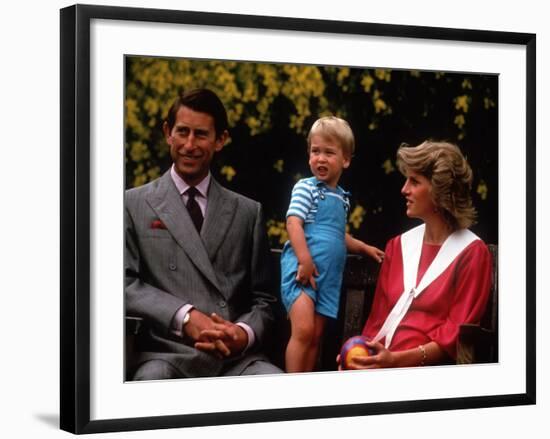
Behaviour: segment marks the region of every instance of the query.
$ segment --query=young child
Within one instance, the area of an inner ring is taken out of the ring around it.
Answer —
[[[382,251],[350,236],[345,231],[349,206],[348,193],[337,185],[343,170],[349,167],[354,148],[354,136],[347,122],[339,118],[330,116],[318,119],[313,125],[308,136],[309,165],[314,177],[302,179],[296,183],[293,189],[286,223],[289,239],[285,244],[281,258],[281,296],[291,322],[291,334],[285,356],[286,372],[312,371],[315,365],[322,336],[327,318],[337,318],[342,278],[347,251],[367,255],[381,262],[384,255]]]

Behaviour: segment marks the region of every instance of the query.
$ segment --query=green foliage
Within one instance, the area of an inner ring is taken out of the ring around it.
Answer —
[[[215,176],[227,186],[261,201],[265,207],[272,246],[280,246],[286,237],[284,218],[291,186],[300,177],[310,175],[305,150],[305,137],[313,121],[320,116],[332,114],[348,119],[356,136],[357,150],[350,170],[344,176],[343,186],[353,192],[354,205],[350,214],[349,231],[372,242],[371,231],[381,237],[374,242],[381,246],[389,236],[403,227],[403,208],[397,204],[401,179],[395,165],[395,151],[401,142],[416,144],[427,138],[445,139],[459,143],[475,171],[474,198],[481,215],[496,210],[498,149],[497,114],[498,83],[496,76],[368,68],[362,69],[343,67],[139,57],[127,57],[125,110],[126,187],[134,187],[155,179],[169,167],[170,159],[162,131],[162,123],[173,100],[180,92],[199,87],[210,88],[219,95],[227,108],[232,137],[231,143],[219,154]],[[496,216],[482,222],[487,231],[496,229]]]
[[[136,186],[150,180],[148,170],[168,155],[160,131],[162,122],[172,102],[179,92],[193,88],[204,87],[214,90],[226,105],[230,127],[244,122],[252,136],[269,131],[272,127],[271,108],[277,98],[287,99],[292,105],[293,111],[289,116],[289,126],[300,133],[306,132],[305,119],[312,115],[312,107],[317,112],[329,112],[328,104],[324,95],[325,85],[321,70],[314,66],[283,65],[213,61],[199,61],[180,59],[164,59],[141,57],[127,57],[126,122],[126,151],[129,158],[127,185]]]

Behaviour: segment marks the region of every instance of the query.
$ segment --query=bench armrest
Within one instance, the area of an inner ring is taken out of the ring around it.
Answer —
[[[142,332],[144,322],[143,318],[139,317],[131,316],[126,316],[125,319],[125,332],[127,336],[135,336]]]
[[[459,329],[459,334],[457,344],[457,364],[462,364],[483,363],[494,362],[496,357],[496,347],[497,341],[495,332],[484,328],[477,324],[462,324]]]

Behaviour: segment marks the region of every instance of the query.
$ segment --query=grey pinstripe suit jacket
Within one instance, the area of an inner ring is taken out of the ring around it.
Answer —
[[[152,348],[140,355],[140,362],[152,359],[165,359],[188,377],[217,376],[221,373],[237,374],[249,364],[258,359],[267,359],[259,352],[273,319],[272,306],[275,300],[270,287],[269,252],[260,204],[222,187],[212,177],[209,189],[207,210],[200,237],[171,178],[169,171],[161,177],[146,185],[126,191],[125,198],[125,293],[127,314],[143,317],[149,324],[148,341]],[[227,360],[221,360],[185,344],[169,330],[175,312],[185,303],[191,303],[199,310],[207,314],[214,312],[232,322],[244,322],[252,328],[256,336],[256,344],[246,354]],[[165,228],[153,228],[152,223],[160,220]]]

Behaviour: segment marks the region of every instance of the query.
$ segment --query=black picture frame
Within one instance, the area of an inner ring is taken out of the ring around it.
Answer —
[[[536,399],[535,269],[536,245],[535,227],[536,209],[535,139],[536,127],[536,38],[535,34],[351,22],[166,10],[77,5],[61,9],[60,31],[61,135],[61,280],[60,423],[63,430],[75,433],[86,433],[281,421],[337,417],[535,404]],[[294,31],[317,33],[344,34],[466,42],[494,43],[524,46],[526,50],[526,177],[526,288],[525,393],[453,398],[260,410],[94,420],[90,419],[90,284],[92,274],[90,268],[90,219],[92,213],[90,199],[90,116],[90,22],[95,19],[163,23]]]

